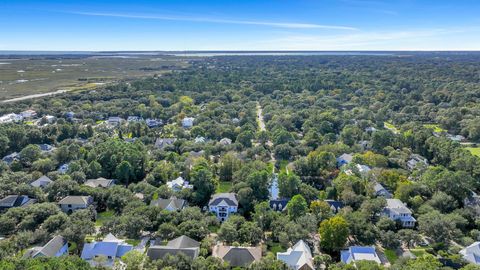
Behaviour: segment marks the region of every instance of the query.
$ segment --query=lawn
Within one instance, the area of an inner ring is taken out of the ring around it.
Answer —
[[[216,192],[217,193],[225,193],[230,191],[232,186],[232,182],[222,181],[220,181],[217,187]]]
[[[208,225],[208,230],[213,233],[216,233],[219,229],[221,227],[214,225],[210,225],[209,227]]]
[[[271,252],[276,255],[278,252],[282,252],[286,250],[280,245],[282,244],[275,242],[271,242],[269,243],[268,244],[268,251]]]
[[[141,240],[139,239],[126,239],[125,241],[126,243],[131,245],[135,247],[136,246],[139,244],[140,244]]]
[[[422,248],[417,248],[415,249],[410,249],[411,253],[415,255],[417,257],[421,257],[427,254],[426,250]]]
[[[390,263],[393,264],[398,258],[397,254],[396,254],[395,250],[390,249],[386,249],[385,248],[384,253]]]
[[[388,122],[384,122],[384,126],[385,128],[390,130],[395,133],[399,133],[399,131],[393,124]]]
[[[425,124],[424,127],[426,128],[433,129],[434,132],[439,133],[446,132],[448,131],[440,127],[440,125],[436,124]]]
[[[111,219],[112,219],[115,214],[113,210],[109,210],[109,211],[102,212],[97,214],[97,218],[95,222],[95,225],[100,227],[101,226],[107,221]]]
[[[465,149],[469,150],[473,155],[480,157],[480,147],[466,147]]]

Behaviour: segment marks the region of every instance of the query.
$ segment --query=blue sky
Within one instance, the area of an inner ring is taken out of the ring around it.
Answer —
[[[40,1],[0,0],[0,50],[480,50],[480,1],[476,0],[276,0],[221,0],[189,1],[185,0],[129,1],[115,0],[75,1],[44,0]]]

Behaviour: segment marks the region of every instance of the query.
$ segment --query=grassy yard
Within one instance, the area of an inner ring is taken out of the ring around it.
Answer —
[[[220,181],[217,187],[216,192],[217,193],[225,193],[230,191],[232,187],[232,182]]]
[[[411,253],[415,255],[417,257],[421,257],[427,254],[428,254],[426,250],[422,248],[418,248],[414,249],[410,249]]]
[[[95,225],[98,226],[102,226],[104,223],[105,222],[113,218],[114,214],[115,214],[113,210],[107,210],[109,211],[102,212],[97,214],[97,218],[95,222]]]
[[[219,229],[220,227],[219,226],[211,225],[209,227],[208,225],[208,230],[213,233],[216,233]]]
[[[397,254],[396,254],[395,250],[390,249],[386,249],[385,248],[384,253],[390,263],[393,264],[398,258]]]
[[[480,157],[480,147],[466,147],[465,149],[469,150],[473,155]]]
[[[393,124],[388,122],[384,122],[384,126],[385,128],[390,130],[395,133],[399,133],[399,131]]]
[[[286,250],[280,245],[282,244],[274,242],[273,242],[269,242],[271,243],[268,243],[268,251],[273,253],[275,256],[278,252],[282,252]]]
[[[440,125],[436,124],[425,124],[424,127],[427,128],[433,129],[434,132],[439,133],[446,132],[448,131],[440,127]]]
[[[125,241],[126,243],[131,245],[135,247],[136,246],[142,241],[139,239],[126,239]]]

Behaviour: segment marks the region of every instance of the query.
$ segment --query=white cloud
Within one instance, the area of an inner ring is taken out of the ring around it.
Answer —
[[[69,12],[67,13],[90,16],[113,17],[125,18],[158,20],[181,21],[200,22],[211,23],[228,24],[251,25],[266,26],[282,28],[301,29],[319,29],[342,30],[357,30],[356,28],[348,26],[331,25],[327,25],[308,23],[280,22],[261,21],[251,20],[241,20],[219,19],[214,18],[192,17],[169,16],[165,15],[139,15],[133,14],[111,13],[87,12]]]
[[[365,50],[437,50],[448,49],[449,40],[465,33],[473,33],[472,35],[478,35],[478,28],[459,28],[457,29],[423,29],[400,31],[389,31],[373,32],[364,31],[347,34],[323,35],[305,35],[293,33],[269,40],[258,41],[255,46],[267,50]],[[473,44],[479,40],[469,40],[472,42],[463,44],[464,49],[471,49]],[[473,45],[473,47],[477,47],[478,45]]]

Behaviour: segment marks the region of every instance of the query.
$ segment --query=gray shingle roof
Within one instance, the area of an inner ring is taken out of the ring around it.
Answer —
[[[223,202],[230,206],[238,206],[238,202],[235,193],[217,193],[219,194],[214,194],[209,202],[209,206],[216,206]]]
[[[114,184],[114,180],[112,179],[99,178],[95,179],[90,179],[85,182],[84,185],[96,188],[99,187],[101,187],[106,188],[111,186]]]
[[[168,242],[167,245],[168,247],[179,248],[183,248],[200,247],[200,243],[191,238],[187,236],[183,235],[183,236],[178,237]]]
[[[172,197],[168,199],[162,199],[152,200],[150,204],[152,206],[157,206],[163,209],[169,208],[173,210],[179,210],[183,209],[186,203],[186,201],[182,199],[177,199],[176,197]]]
[[[83,204],[87,205],[90,204],[93,199],[89,196],[67,196],[58,202],[58,204]]]
[[[261,259],[262,255],[261,247],[244,247],[222,246],[216,246],[214,252],[213,256],[221,258],[223,260],[228,262],[230,266],[236,267],[239,266],[249,266],[252,262],[257,261]]]
[[[196,258],[198,256],[200,247],[200,243],[186,236],[181,236],[168,242],[169,243],[165,246],[156,245],[150,246],[147,252],[147,256],[151,258],[149,259],[156,260],[161,259],[167,255],[167,254],[174,255],[182,253],[192,258]]]

